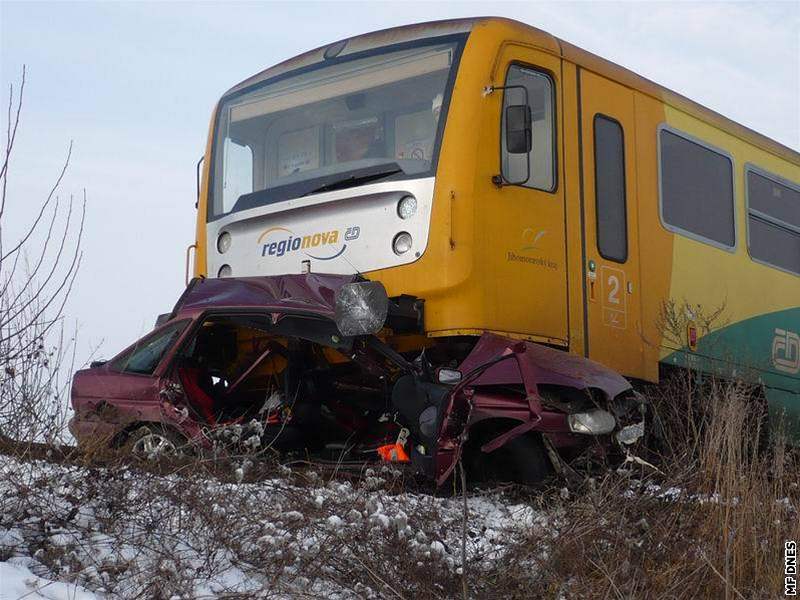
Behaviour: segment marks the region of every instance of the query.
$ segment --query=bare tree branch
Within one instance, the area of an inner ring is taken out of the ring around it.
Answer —
[[[65,428],[68,405],[66,395],[75,360],[75,338],[66,334],[63,315],[64,308],[71,292],[81,263],[81,245],[85,220],[86,194],[84,190],[79,220],[75,218],[73,196],[64,207],[57,194],[70,163],[73,145],[71,141],[64,162],[45,199],[39,203],[33,220],[4,253],[0,242],[0,438],[56,443],[60,440]],[[26,73],[24,67],[18,95],[11,85],[7,112],[6,146],[0,174],[0,240],[8,213],[15,199],[9,196],[8,180],[20,121]],[[37,204],[26,199],[25,205]]]

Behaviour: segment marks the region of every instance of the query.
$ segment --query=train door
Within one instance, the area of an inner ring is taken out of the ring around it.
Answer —
[[[500,169],[482,180],[478,196],[482,198],[478,214],[486,250],[482,263],[486,279],[494,283],[485,287],[487,320],[493,330],[523,335],[531,339],[563,346],[568,345],[567,322],[567,288],[564,231],[564,189],[558,148],[561,142],[561,113],[560,58],[526,47],[509,44],[502,50],[493,75],[494,91],[492,118],[487,124],[486,139],[494,141],[480,148],[481,163],[497,170],[498,164],[497,136],[500,132]],[[527,146],[523,135],[521,148],[507,138],[506,120],[513,111],[527,105],[529,109],[522,111],[529,120]]]
[[[632,90],[585,70],[580,70],[580,114],[585,242],[585,304],[589,357],[627,376],[641,376],[643,364],[643,343],[641,323],[641,300],[636,192],[634,94]]]

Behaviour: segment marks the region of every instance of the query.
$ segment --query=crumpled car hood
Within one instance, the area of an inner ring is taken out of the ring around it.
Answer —
[[[520,355],[520,360],[524,362],[528,373],[534,377],[533,384],[546,384],[561,385],[581,389],[595,388],[601,390],[609,401],[632,386],[623,376],[599,363],[583,357],[530,342],[522,342],[525,346],[525,352]],[[516,343],[512,340],[492,333],[484,333],[465,360],[459,365],[459,369],[464,375],[501,354]],[[525,374],[520,373],[519,363],[515,360],[507,360],[490,368],[470,385],[496,385],[521,383]]]
[[[223,307],[238,307],[268,309],[278,312],[299,312],[313,314],[332,319],[335,313],[336,295],[341,287],[358,279],[353,275],[305,274],[256,277],[193,279],[180,298],[173,309],[173,315],[185,310],[199,310]]]

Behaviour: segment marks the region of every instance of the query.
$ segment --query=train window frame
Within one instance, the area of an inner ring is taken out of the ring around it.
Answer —
[[[503,166],[503,159],[506,151],[503,139],[504,133],[504,117],[506,105],[506,93],[504,89],[501,101],[500,120],[498,129],[499,141],[498,145],[499,151],[499,169],[503,187],[514,186],[549,193],[554,195],[558,192],[559,184],[559,173],[558,150],[559,139],[558,132],[559,117],[558,110],[558,91],[557,80],[554,74],[545,68],[517,60],[513,60],[508,63],[503,80],[503,86],[508,85],[508,77],[512,68],[520,68],[534,72],[546,78],[550,85],[552,109],[551,138],[552,166],[552,186],[548,188],[538,187],[530,183],[530,176],[527,181],[520,183],[506,181]]]
[[[598,112],[594,114],[592,126],[593,144],[594,176],[595,216],[595,231],[597,251],[603,259],[622,264],[627,262],[629,255],[628,217],[627,194],[627,183],[625,137],[625,128],[619,120],[603,113]],[[622,214],[623,218],[622,231],[624,238],[624,254],[620,257],[604,253],[601,247],[601,235],[598,184],[599,176],[598,165],[597,122],[601,119],[618,127],[620,134],[622,158]]]
[[[749,174],[753,173],[757,175],[800,193],[800,183],[796,183],[766,170],[748,161],[744,166],[745,209],[747,245],[748,256],[753,262],[800,278],[800,264],[797,271],[793,271],[760,258],[753,256],[751,249],[750,221],[751,215],[771,225],[786,229],[793,233],[800,235],[800,227],[796,226],[756,209],[751,209],[750,202],[750,193]]]
[[[332,65],[368,58],[378,55],[431,46],[452,44],[453,58],[444,93],[430,168],[426,175],[418,174],[400,174],[387,177],[382,181],[401,181],[418,179],[422,177],[435,177],[438,172],[439,160],[443,144],[444,133],[462,57],[471,32],[467,31],[442,35],[431,35],[396,43],[373,46],[363,50],[338,54],[328,58],[323,58],[300,67],[287,70],[248,85],[242,82],[224,94],[217,102],[212,121],[212,136],[205,209],[205,221],[207,225],[217,220],[229,217],[237,211],[233,211],[223,214],[217,214],[214,209],[215,195],[219,192],[217,188],[219,175],[217,171],[219,126],[228,102],[270,85]],[[260,208],[294,199],[303,193],[290,184],[279,188],[275,196],[263,204],[253,208]],[[265,169],[269,167],[267,153],[262,158]],[[277,68],[277,64],[267,70]]]
[[[736,161],[731,153],[702,139],[662,122],[657,128],[656,135],[656,142],[658,174],[658,187],[659,219],[663,228],[670,232],[733,254],[737,253],[739,244],[736,181]],[[730,203],[733,219],[732,227],[733,235],[733,244],[729,245],[670,223],[664,218],[664,194],[663,161],[661,145],[661,135],[665,131],[727,159],[730,164],[731,184],[731,196]]]

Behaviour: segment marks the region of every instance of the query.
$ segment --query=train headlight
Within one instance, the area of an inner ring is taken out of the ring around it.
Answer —
[[[376,333],[382,329],[388,313],[388,298],[386,290],[380,282],[368,281],[345,284],[337,292],[336,297],[334,318],[338,329],[345,336],[367,335]]]
[[[230,249],[232,238],[229,232],[223,232],[218,236],[217,243],[217,249],[220,254],[224,254]]]
[[[225,264],[220,267],[220,268],[218,272],[218,276],[219,278],[223,278],[232,276],[232,269],[230,265],[226,264]]]
[[[397,209],[398,216],[402,219],[409,219],[416,213],[417,207],[417,199],[413,196],[405,196],[398,202]]]
[[[399,232],[394,238],[392,245],[393,251],[398,255],[402,255],[411,250],[413,240],[411,235],[407,232]]]

